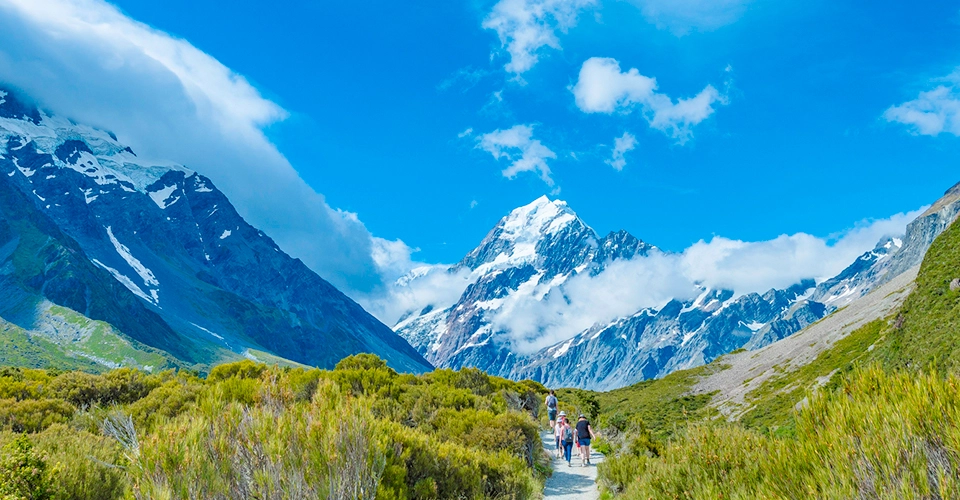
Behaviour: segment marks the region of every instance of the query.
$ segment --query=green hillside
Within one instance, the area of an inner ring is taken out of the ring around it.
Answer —
[[[960,224],[955,223],[938,237],[927,253],[916,281],[916,288],[902,308],[901,315],[894,319],[894,324],[881,347],[873,357],[883,362],[885,366],[894,368],[919,369],[933,367],[943,371],[956,372],[960,366]],[[958,280],[954,285],[951,290],[951,283]]]

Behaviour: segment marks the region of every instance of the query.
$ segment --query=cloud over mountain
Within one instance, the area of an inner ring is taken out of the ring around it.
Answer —
[[[143,158],[170,160],[195,168],[214,180],[236,205],[241,214],[254,225],[265,230],[288,252],[345,291],[361,295],[381,285],[381,272],[372,255],[376,241],[354,214],[329,207],[323,196],[305,183],[291,164],[264,135],[263,128],[287,117],[283,107],[265,98],[245,78],[186,41],[136,21],[103,0],[5,0],[0,3],[0,79],[26,92],[45,108],[62,115],[113,131]]]

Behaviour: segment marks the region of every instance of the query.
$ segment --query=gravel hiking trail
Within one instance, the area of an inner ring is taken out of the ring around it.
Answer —
[[[553,475],[546,480],[544,499],[581,500],[599,500],[600,493],[596,483],[597,475],[597,464],[603,460],[603,455],[591,450],[591,464],[581,468],[576,446],[573,448],[572,459],[572,466],[568,467],[566,461],[556,457],[555,441],[552,433],[544,431],[541,435],[544,448],[552,459]]]

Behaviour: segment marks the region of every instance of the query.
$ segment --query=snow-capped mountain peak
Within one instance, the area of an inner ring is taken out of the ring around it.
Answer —
[[[569,273],[584,262],[598,245],[596,233],[589,227],[561,200],[549,200],[545,195],[530,203],[516,209],[500,220],[476,249],[471,252],[460,262],[459,267],[469,269],[480,276],[494,271],[531,265],[544,270],[550,275]],[[571,249],[576,255],[570,258]]]
[[[568,225],[576,222],[580,222],[576,214],[568,207],[567,203],[561,200],[550,201],[546,196],[542,196],[531,203],[516,209],[503,219],[498,226],[502,228],[501,237],[515,241],[535,241],[556,233]]]

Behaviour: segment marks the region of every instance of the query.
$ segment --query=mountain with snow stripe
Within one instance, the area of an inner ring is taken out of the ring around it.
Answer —
[[[552,386],[608,390],[705,364],[736,349],[757,349],[794,334],[918,264],[934,239],[960,214],[960,184],[907,227],[906,234],[884,239],[835,277],[819,283],[806,279],[787,289],[739,295],[733,290],[698,289],[689,295],[694,298],[677,298],[658,308],[640,308],[631,315],[587,328],[566,339],[531,353],[518,351],[501,326],[504,316],[522,313],[522,305],[548,298],[551,293],[563,296],[563,284],[580,273],[600,274],[612,261],[662,254],[660,250],[622,231],[601,238],[564,203],[543,197],[503,218],[475,249],[448,272],[470,271],[472,283],[455,304],[445,307],[430,305],[405,317],[394,328],[436,366],[453,368],[477,367],[493,374],[516,379],[530,378]]]
[[[195,171],[173,164],[146,164],[111,134],[42,112],[9,91],[0,91],[0,220],[6,230],[0,230],[0,324],[12,325],[29,336],[58,344],[69,355],[101,360],[104,366],[131,364],[122,358],[110,359],[82,350],[73,352],[62,336],[50,333],[68,331],[82,341],[90,336],[50,311],[64,312],[78,324],[108,325],[113,343],[164,355],[170,363],[201,367],[234,358],[283,359],[312,366],[331,367],[347,354],[374,352],[400,371],[421,372],[432,368],[409,344],[297,259],[289,257],[267,235],[247,223],[213,182]]]

